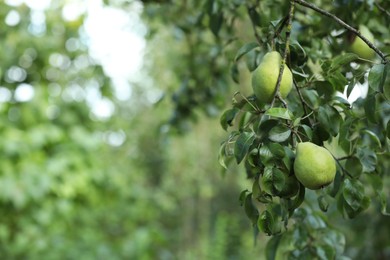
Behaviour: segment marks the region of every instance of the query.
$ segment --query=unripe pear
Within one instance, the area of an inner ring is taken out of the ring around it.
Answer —
[[[350,47],[351,51],[356,54],[362,58],[366,59],[370,59],[374,57],[375,55],[375,51],[368,46],[362,39],[357,36],[355,36]],[[374,41],[374,37],[373,35],[367,27],[363,25],[359,25],[359,32],[368,40],[373,43]]]
[[[270,103],[275,93],[276,85],[277,81],[282,60],[281,56],[277,51],[273,51],[266,54],[257,68],[253,73],[252,78],[252,86],[254,93],[261,104]],[[282,98],[286,98],[291,90],[293,82],[292,74],[290,70],[286,64],[284,68],[279,90]]]
[[[318,146],[310,142],[302,142],[297,145],[296,156],[294,163],[294,170],[296,178],[303,184],[306,188],[314,190],[321,188],[329,184],[334,180],[336,172],[336,168],[335,161],[333,157],[328,150],[320,146]]]

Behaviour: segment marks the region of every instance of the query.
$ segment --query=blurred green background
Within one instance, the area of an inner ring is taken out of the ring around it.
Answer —
[[[260,254],[260,249],[253,246],[252,230],[239,205],[238,196],[246,181],[234,171],[223,177],[217,160],[218,146],[223,134],[216,119],[210,119],[200,116],[199,121],[187,135],[175,137],[165,134],[163,125],[169,118],[172,109],[170,103],[150,101],[152,84],[141,84],[139,78],[132,81],[131,97],[124,99],[115,94],[114,80],[103,73],[116,64],[105,64],[91,57],[91,42],[83,24],[90,14],[88,10],[67,20],[64,11],[73,1],[53,1],[43,8],[32,1],[28,5],[22,1],[9,1],[0,3],[0,120],[0,259],[226,259],[227,254],[231,259],[246,259]],[[130,5],[126,15],[137,15]],[[158,97],[162,94],[155,86],[154,95]],[[164,63],[164,57],[156,57],[157,62]],[[107,102],[113,113],[106,112]],[[149,73],[165,73],[163,70]],[[139,76],[148,72],[137,72]]]
[[[179,72],[191,65],[182,53],[188,53],[188,43],[195,50],[210,55],[221,50],[208,48],[213,45],[210,35],[206,35],[204,45],[196,45],[198,39],[189,39],[179,31],[153,18],[154,8],[147,9],[148,25],[142,24],[140,16],[146,11],[138,1],[113,1],[100,8],[113,11],[112,20],[118,11],[132,17],[133,24],[122,31],[139,31],[138,37],[146,39],[146,46],[139,55],[143,61],[141,70],[133,70],[133,77],[125,78],[116,69],[114,62],[110,61],[111,45],[98,46],[96,42],[104,39],[104,32],[116,28],[100,28],[104,22],[90,27],[102,34],[102,38],[92,39],[85,24],[91,16],[96,15],[88,4],[82,10],[83,1],[45,1],[45,8],[33,1],[1,1],[0,7],[0,259],[263,259],[267,237],[258,236],[255,243],[250,221],[246,218],[238,199],[240,192],[249,187],[241,168],[233,167],[224,174],[218,163],[218,147],[225,135],[218,122],[219,108],[229,104],[233,90],[228,88],[225,96],[215,97],[203,108],[209,116],[195,109],[189,116],[194,123],[176,119],[184,116],[171,113],[183,101],[172,100],[162,94],[180,90]],[[352,221],[339,220],[339,228],[347,234],[348,255],[355,256],[364,252],[368,257],[379,248],[389,250],[389,221],[373,209]],[[209,72],[202,62],[195,59],[199,77]],[[216,74],[226,72],[230,65],[216,59],[219,70]],[[135,47],[130,44],[123,47],[123,59],[137,59],[125,55]],[[98,56],[94,48],[105,52]],[[225,82],[221,80],[215,84],[223,86]],[[186,84],[195,84],[191,79]]]

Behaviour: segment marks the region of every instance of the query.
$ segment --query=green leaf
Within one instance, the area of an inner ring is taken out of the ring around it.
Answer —
[[[277,236],[272,236],[272,237],[267,243],[265,251],[266,257],[267,260],[275,260],[276,253],[279,243],[281,239],[282,235],[275,235]]]
[[[225,143],[221,144],[219,151],[218,159],[219,163],[223,168],[227,169],[226,162],[225,164],[226,156],[225,150],[226,146],[226,143],[224,142]]]
[[[237,108],[233,108],[225,111],[222,115],[220,119],[220,123],[222,127],[225,131],[227,130],[228,126],[232,126],[233,125],[233,121],[235,117],[239,111],[239,109]]]
[[[343,178],[340,172],[340,169],[337,169],[334,181],[333,182],[333,186],[331,190],[330,192],[329,190],[329,195],[333,197],[335,197],[338,193],[340,189],[342,182],[342,178]]]
[[[259,149],[259,153],[260,159],[263,165],[266,166],[271,165],[271,161],[272,163],[274,159],[274,156],[270,149],[266,146],[263,146]]]
[[[382,88],[383,90],[383,85],[385,81],[385,78],[387,74],[385,68],[385,64],[375,64],[371,69],[369,73],[368,78],[369,87],[373,89],[375,91],[380,91]]]
[[[247,216],[252,222],[254,224],[255,224],[258,218],[258,212],[254,205],[253,206],[252,197],[252,193],[250,193],[246,196],[245,200],[244,205],[245,212]]]
[[[329,197],[326,195],[320,195],[318,198],[318,202],[320,209],[324,212],[326,212],[328,210],[329,206]]]
[[[258,26],[262,25],[261,24],[261,21],[259,13],[258,13],[254,7],[253,7],[249,9],[249,15],[252,22],[254,24]]]
[[[266,111],[265,114],[266,115],[273,117],[289,120],[292,120],[293,118],[293,114],[287,108],[283,108],[275,107],[276,108],[271,108]]]
[[[367,148],[358,148],[357,151],[356,155],[359,159],[361,163],[363,166],[363,172],[372,172],[375,170],[377,162],[377,157],[374,151],[371,150]]]
[[[256,137],[254,132],[242,132],[237,139],[234,148],[234,154],[238,165],[241,161],[242,161],[247,154],[251,145],[252,145]]]
[[[246,189],[242,191],[241,192],[239,196],[240,205],[243,206],[245,202],[246,196],[246,195],[249,191]]]
[[[280,124],[271,129],[269,133],[269,138],[271,141],[278,142],[280,142],[278,143],[286,141],[289,138],[291,134],[291,131],[287,126]]]
[[[390,119],[387,123],[386,130],[386,134],[387,138],[389,138],[390,140]]]
[[[311,107],[312,110],[317,109],[320,103],[319,98],[319,96],[316,90],[308,89],[304,89],[300,92],[302,92],[302,95],[307,104]]]
[[[209,27],[214,35],[217,37],[218,37],[219,32],[222,26],[223,20],[223,13],[221,12],[217,12],[219,13],[214,13],[210,14]]]
[[[332,59],[329,72],[333,72],[333,71],[337,70],[343,66],[350,63],[351,62],[358,59],[359,57],[358,55],[351,53],[346,53],[341,55],[340,55],[333,59]]]
[[[311,128],[309,126],[305,125],[302,125],[299,127],[303,128],[305,134],[308,139],[308,140],[312,140],[313,136],[313,132]]]
[[[352,157],[346,160],[345,169],[349,174],[350,175],[355,178],[359,178],[360,176],[363,171],[363,166],[360,161],[357,157]]]
[[[256,42],[251,42],[242,46],[238,51],[234,59],[236,61],[237,61],[243,56],[252,50],[257,47],[259,47],[259,44]]]
[[[261,177],[260,182],[261,180],[261,186],[265,192],[271,195],[275,195],[282,190],[283,187],[285,182],[285,178],[283,172],[282,172],[276,168],[268,167],[266,167],[262,176]]]
[[[230,73],[231,77],[235,83],[239,84],[239,72],[238,67],[236,63],[234,63],[231,68]]]
[[[331,83],[335,90],[341,91],[342,93],[345,87],[348,83],[348,81],[342,73],[338,71],[334,72],[329,75],[328,74],[327,80]]]
[[[284,157],[285,155],[285,151],[283,146],[278,143],[269,143],[267,145],[269,149],[275,157],[280,159]]]
[[[268,136],[270,130],[274,127],[279,123],[278,120],[272,119],[268,119],[261,122],[257,131],[257,134],[260,140],[261,140]]]
[[[370,138],[371,142],[371,147],[380,148],[382,147],[381,142],[378,136],[373,132],[367,129],[365,129],[361,132]]]
[[[275,222],[273,217],[271,213],[267,210],[264,210],[260,215],[258,219],[257,225],[260,231],[261,231],[267,234],[268,235],[272,235],[274,232],[274,228]]]
[[[288,202],[288,206],[289,216],[293,216],[291,215],[293,214],[295,209],[296,209],[303,203],[305,196],[305,188],[300,182],[298,196],[296,196],[293,200],[289,201]]]
[[[372,94],[367,97],[364,104],[364,108],[368,121],[375,124],[377,123],[376,112],[377,104],[375,94]]]
[[[364,187],[359,181],[355,180],[344,179],[343,191],[342,195],[343,197],[345,202],[343,206],[348,216],[348,217],[353,218],[359,214],[359,213],[368,208],[369,204],[370,204],[370,200],[364,193]]]
[[[340,124],[342,120],[342,118],[338,111],[335,108],[328,105],[327,105],[319,107],[317,113],[317,117],[320,124],[325,130],[333,136],[336,136],[339,132],[340,128]]]

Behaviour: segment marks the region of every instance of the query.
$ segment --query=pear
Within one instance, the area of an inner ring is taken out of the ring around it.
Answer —
[[[375,51],[368,46],[362,39],[357,36],[355,36],[350,47],[350,50],[362,58],[367,59],[371,59],[376,56],[375,55]],[[363,25],[359,25],[359,32],[371,42],[374,42],[374,37],[373,35],[367,27]]]
[[[259,65],[253,73],[252,78],[252,86],[254,93],[259,101],[259,103],[263,105],[271,102],[274,95],[277,81],[281,64],[282,58],[280,54],[275,51],[273,51],[266,54]],[[290,70],[286,64],[284,68],[280,86],[280,93],[282,98],[286,98],[291,90],[293,82],[292,74]]]
[[[335,161],[333,157],[328,150],[320,146],[318,146],[310,142],[302,142],[297,145],[296,156],[294,163],[294,170],[296,178],[303,184],[306,188],[314,190],[321,188],[331,183],[334,179],[336,172],[336,168]]]

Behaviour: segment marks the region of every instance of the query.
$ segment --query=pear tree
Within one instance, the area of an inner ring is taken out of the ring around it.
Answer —
[[[200,110],[211,116],[221,109],[220,124],[227,133],[219,148],[219,161],[225,173],[244,172],[250,184],[238,197],[257,238],[261,234],[270,236],[266,248],[266,259],[333,259],[342,257],[347,247],[345,235],[331,222],[335,215],[347,219],[357,218],[368,211],[389,216],[387,183],[390,170],[390,30],[390,2],[384,0],[366,1],[338,0],[332,1],[212,0],[190,2],[186,1],[166,1],[170,3],[152,5],[146,10],[151,14],[156,14],[156,9],[161,8],[165,20],[176,28],[175,34],[186,47],[182,64],[172,68],[181,84],[172,96],[174,113],[168,123],[181,133],[186,130],[184,122],[195,121]]]

